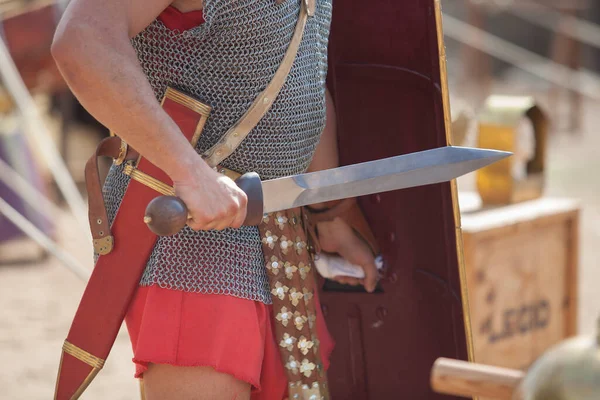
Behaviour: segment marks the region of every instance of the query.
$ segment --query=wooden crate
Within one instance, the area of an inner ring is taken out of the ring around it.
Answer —
[[[525,369],[552,345],[577,332],[577,293],[578,227],[579,209],[576,202],[562,199],[542,198],[532,201],[468,213],[461,215],[469,302],[474,346],[474,361],[481,363],[513,368]]]

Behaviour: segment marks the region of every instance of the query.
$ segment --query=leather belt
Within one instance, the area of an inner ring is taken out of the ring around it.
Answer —
[[[101,255],[105,255],[111,252],[114,245],[114,240],[111,233],[107,214],[103,199],[101,183],[98,167],[98,157],[105,156],[120,160],[119,162],[135,160],[139,158],[139,154],[135,150],[125,147],[118,137],[113,136],[103,140],[98,146],[95,153],[88,161],[85,168],[85,177],[89,208],[88,215],[90,227],[93,239],[94,251]]]

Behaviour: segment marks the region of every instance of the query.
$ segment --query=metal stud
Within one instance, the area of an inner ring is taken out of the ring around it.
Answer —
[[[98,225],[102,224],[102,219],[98,218],[96,222],[98,223],[96,224],[100,224]]]

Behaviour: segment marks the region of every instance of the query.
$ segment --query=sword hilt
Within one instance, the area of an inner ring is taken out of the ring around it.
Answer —
[[[188,210],[184,202],[179,198],[175,196],[158,196],[151,201],[148,205],[145,212],[144,221],[152,232],[160,236],[169,236],[177,233],[184,228],[188,220]],[[249,172],[239,177],[235,182],[240,189],[246,193],[248,199],[247,206],[247,212],[245,220],[243,224],[248,226],[257,225],[262,221],[263,215],[263,197],[262,186],[260,178],[255,172]]]

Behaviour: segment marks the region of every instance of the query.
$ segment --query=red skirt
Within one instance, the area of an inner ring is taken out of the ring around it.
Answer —
[[[150,286],[139,287],[126,317],[126,322],[132,344],[136,368],[135,377],[141,378],[149,363],[182,366],[209,366],[220,372],[229,374],[252,385],[252,400],[283,400],[287,395],[287,382],[274,334],[272,307],[259,302],[237,298],[232,296],[191,293]],[[329,368],[329,357],[335,345],[326,328],[316,294],[317,326],[324,368]]]

